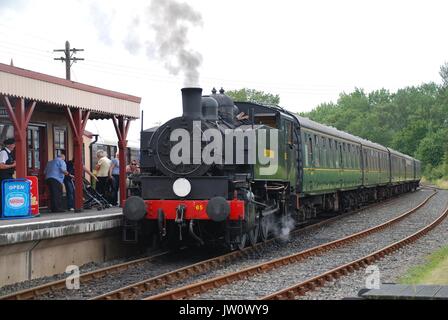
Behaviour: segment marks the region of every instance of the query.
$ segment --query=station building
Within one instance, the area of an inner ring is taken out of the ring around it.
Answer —
[[[75,158],[75,188],[82,189],[82,162],[88,167],[92,164],[90,145],[92,137],[85,129],[88,119],[110,119],[115,128],[117,135],[116,144],[120,152],[121,184],[120,199],[125,199],[125,176],[127,141],[127,135],[131,121],[139,118],[141,98],[80,83],[0,63],[0,143],[13,136],[16,141],[16,178],[23,178],[27,176],[37,176],[39,181],[40,206],[45,206],[48,201],[48,192],[45,182],[44,170],[47,162],[53,159],[63,151],[67,154],[67,160]],[[75,210],[82,210],[83,197],[79,196],[75,198]]]
[[[91,86],[0,63],[0,144],[7,138],[15,137],[16,178],[23,178],[29,176],[37,176],[39,181],[40,207],[46,206],[49,199],[49,194],[45,181],[44,172],[47,162],[65,150],[68,160],[75,159],[75,190],[82,190],[83,162],[88,167],[95,162],[94,146],[109,150],[109,155],[114,156],[117,149],[120,153],[120,200],[126,199],[125,172],[127,161],[126,151],[132,150],[132,142],[127,142],[127,134],[132,120],[139,118],[141,98]],[[92,262],[102,262],[122,257],[139,249],[129,244],[123,242],[121,237],[122,213],[121,208],[111,208],[101,211],[96,210],[73,214],[64,213],[56,214],[46,214],[30,219],[0,220],[0,288],[9,284],[65,272],[67,265],[81,265]],[[88,119],[98,119],[109,120],[117,135],[115,140],[103,141],[85,130]],[[79,212],[83,210],[83,192],[75,192],[75,210]]]

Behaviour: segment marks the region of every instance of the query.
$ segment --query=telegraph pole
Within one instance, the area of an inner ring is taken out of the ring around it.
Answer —
[[[65,62],[66,66],[66,78],[67,80],[71,80],[71,74],[70,70],[72,65],[78,61],[82,61],[85,59],[83,58],[77,58],[72,56],[78,52],[83,51],[85,50],[83,49],[74,49],[76,48],[70,49],[70,44],[67,40],[65,44],[65,49],[56,49],[52,51],[57,52],[63,52],[65,53],[65,57],[58,58],[54,58],[54,60]]]

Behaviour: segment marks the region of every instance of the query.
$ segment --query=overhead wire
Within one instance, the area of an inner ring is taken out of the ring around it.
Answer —
[[[247,86],[255,86],[267,88],[274,88],[284,93],[307,94],[323,94],[337,90],[337,85],[313,84],[292,84],[258,81],[250,79],[227,79],[220,77],[202,75],[200,80],[208,82],[217,82],[231,84],[237,87],[242,85]],[[144,66],[140,67],[135,67],[131,65],[126,65],[114,63],[89,57],[83,63],[83,68],[128,77],[137,76],[140,78],[157,81],[161,81],[174,84],[179,82],[175,76],[155,73],[153,69]],[[4,51],[13,52],[14,49],[20,49],[20,54],[30,57],[40,56],[42,58],[54,53],[49,50],[44,50],[21,44],[13,43],[4,40],[0,45],[0,49]],[[52,61],[47,58],[46,61]]]

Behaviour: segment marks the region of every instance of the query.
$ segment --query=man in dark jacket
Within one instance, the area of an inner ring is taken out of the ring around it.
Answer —
[[[2,213],[3,207],[2,197],[3,195],[3,181],[5,180],[12,179],[15,171],[16,164],[14,156],[12,153],[15,148],[15,140],[11,138],[4,141],[4,146],[0,152],[0,213]]]

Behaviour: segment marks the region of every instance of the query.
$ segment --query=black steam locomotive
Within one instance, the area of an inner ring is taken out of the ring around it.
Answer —
[[[319,213],[329,211],[342,212],[358,207],[362,204],[387,198],[391,195],[416,189],[420,179],[420,161],[388,148],[293,114],[277,106],[266,106],[248,102],[236,103],[221,89],[219,93],[214,89],[210,96],[203,96],[200,88],[182,88],[183,115],[164,124],[141,132],[141,174],[133,177],[133,195],[127,199],[124,207],[125,225],[125,239],[135,239],[137,234],[156,237],[176,247],[185,241],[202,244],[219,241],[231,248],[242,248],[248,243],[252,245],[259,241],[265,241],[271,233],[287,232],[296,225],[316,218]]]

